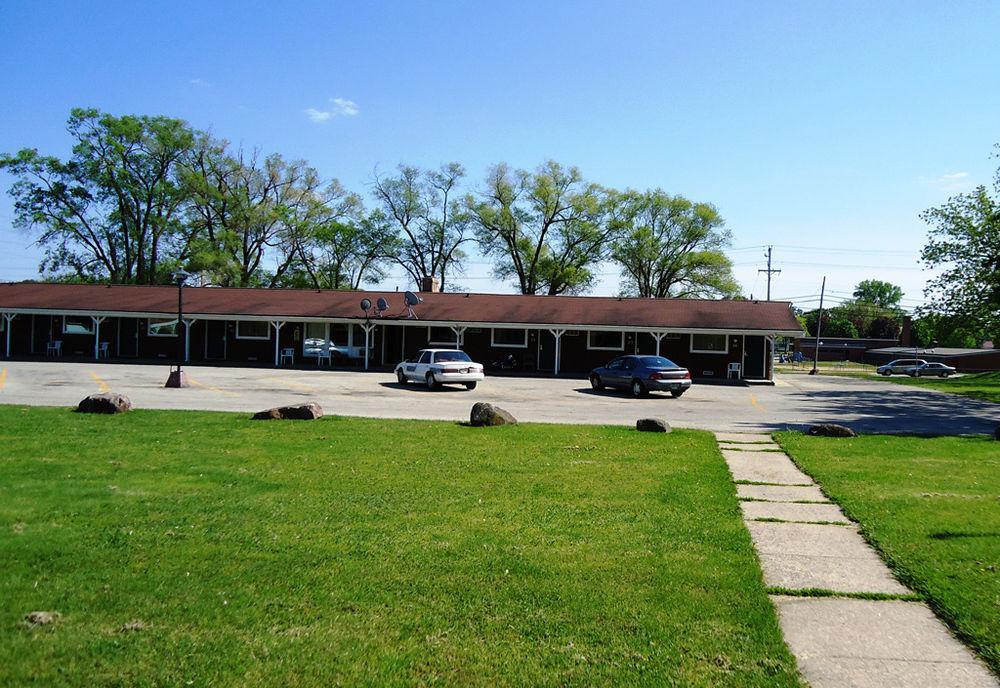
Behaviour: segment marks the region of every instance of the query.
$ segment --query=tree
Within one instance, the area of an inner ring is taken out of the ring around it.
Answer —
[[[730,234],[723,229],[723,221],[715,207],[709,204],[692,202],[680,196],[672,196],[658,189],[644,192],[628,191],[612,196],[613,216],[617,236],[611,251],[611,258],[622,267],[623,292],[643,297],[733,297],[740,294],[740,288],[732,273],[732,265],[721,249],[730,243]]]
[[[388,177],[375,176],[373,194],[383,210],[383,215],[394,223],[399,234],[398,249],[394,259],[409,275],[418,287],[425,277],[437,277],[441,290],[446,290],[451,276],[462,270],[462,261],[467,257],[461,247],[472,240],[468,230],[470,219],[456,196],[459,183],[466,173],[459,163],[449,163],[436,170],[423,171],[413,166],[400,165],[396,175]]]
[[[614,227],[603,221],[607,207],[605,190],[595,184],[585,182],[577,167],[565,168],[550,160],[532,173],[523,170],[513,171],[504,162],[491,168],[478,198],[470,195],[466,199],[466,207],[472,216],[479,245],[484,254],[495,259],[494,276],[500,279],[513,281],[522,294],[548,294],[579,293],[588,289],[594,278],[593,267],[607,256]]]
[[[994,176],[994,196],[983,184],[971,192],[953,197],[940,207],[932,208],[921,214],[921,218],[932,226],[927,243],[922,252],[922,260],[929,268],[941,268],[942,272],[928,283],[924,293],[930,301],[922,313],[935,313],[959,319],[967,329],[985,330],[996,342],[1000,333],[1000,167]]]
[[[304,161],[287,162],[277,153],[260,160],[256,152],[246,156],[242,150],[228,155],[225,143],[208,141],[200,147],[185,171],[185,188],[190,197],[189,218],[192,235],[192,252],[188,268],[208,274],[211,283],[223,286],[273,286],[276,280],[296,260],[302,225],[316,209],[312,204],[320,184],[319,174]],[[327,192],[332,203],[347,195],[334,181]],[[277,259],[277,265],[273,274],[269,273],[266,259],[270,253]]]
[[[143,116],[115,116],[92,109],[72,109],[67,128],[74,141],[71,157],[65,161],[26,148],[15,155],[0,155],[0,167],[17,178],[9,192],[15,200],[15,226],[29,232],[37,232],[37,242],[46,252],[40,270],[59,274],[67,270],[81,280],[107,279],[117,283],[155,283],[168,280],[173,267],[186,256],[188,235],[181,231],[181,212],[187,197],[178,179],[179,164],[189,155],[201,135],[179,119]]]
[[[903,296],[903,292],[901,288],[888,282],[876,279],[867,279],[857,284],[853,293],[854,297],[857,301],[872,304],[882,309],[893,309],[898,308]]]

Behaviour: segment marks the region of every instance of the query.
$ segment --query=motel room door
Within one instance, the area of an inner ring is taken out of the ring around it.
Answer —
[[[537,368],[539,372],[553,372],[555,363],[555,337],[547,330],[538,330],[538,359]]]
[[[743,377],[753,379],[763,379],[765,376],[766,365],[765,358],[766,354],[765,337],[761,336],[748,336],[745,338],[744,353]]]
[[[227,322],[223,320],[205,320],[205,326],[206,337],[205,346],[205,356],[206,360],[224,360],[226,357],[227,342],[226,338]]]
[[[117,357],[124,357],[133,358],[138,356],[138,350],[139,320],[135,318],[124,318],[118,318],[117,347]]]

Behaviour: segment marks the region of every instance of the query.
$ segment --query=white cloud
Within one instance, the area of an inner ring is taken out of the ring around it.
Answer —
[[[314,108],[308,108],[303,111],[312,122],[317,123],[325,123],[335,117],[340,116],[346,117],[355,116],[360,112],[358,105],[353,101],[341,98],[329,98],[330,107],[326,110],[321,110]]]
[[[353,116],[359,114],[359,109],[356,103],[350,100],[339,98],[331,98],[330,101],[333,104],[337,114],[348,116]]]
[[[952,182],[956,181],[961,180],[969,176],[968,172],[958,172],[954,173],[947,173],[941,176],[939,179],[940,182]]]
[[[199,77],[197,78],[193,78],[188,82],[192,85],[199,86],[210,86],[209,82]]]
[[[308,108],[303,111],[313,123],[323,123],[329,120],[333,115],[333,113],[328,111],[322,111],[312,108]]]
[[[959,192],[968,190],[971,186],[970,174],[965,171],[959,171],[957,172],[948,172],[935,177],[926,177],[922,176],[917,179],[920,183],[950,192]]]

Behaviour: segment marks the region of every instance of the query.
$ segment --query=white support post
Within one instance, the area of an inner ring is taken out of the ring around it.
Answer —
[[[185,337],[184,362],[186,363],[190,361],[190,332],[191,326],[198,320],[193,318],[191,319],[184,319]]]
[[[456,349],[461,349],[464,342],[464,333],[467,328],[464,326],[451,325],[450,327],[456,336]]]
[[[94,351],[94,359],[99,361],[100,353],[100,324],[107,318],[104,316],[90,316],[94,325],[95,336]]]
[[[550,329],[549,331],[553,336],[555,340],[554,363],[554,375],[558,376],[560,370],[561,354],[561,337],[566,331],[566,329]]]
[[[660,357],[661,351],[661,340],[666,337],[667,333],[665,332],[649,332],[654,339],[656,344],[656,355]]]
[[[3,313],[3,317],[5,326],[6,341],[5,356],[7,359],[11,359],[11,337],[12,321],[17,315],[13,313]]]
[[[375,329],[376,323],[366,322],[361,325],[365,333],[365,346],[364,367],[365,371],[369,369],[370,339],[371,332]]]
[[[285,321],[270,321],[271,328],[274,328],[275,334],[275,354],[274,363],[275,367],[279,367],[280,357],[280,330],[285,325]]]

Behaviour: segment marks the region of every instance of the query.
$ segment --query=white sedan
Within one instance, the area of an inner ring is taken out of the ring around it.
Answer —
[[[425,349],[418,352],[415,358],[404,361],[397,365],[395,372],[398,382],[402,384],[412,381],[425,383],[429,389],[437,389],[443,384],[464,384],[469,391],[475,389],[478,383],[484,379],[483,366],[472,361],[466,353],[453,349]]]

